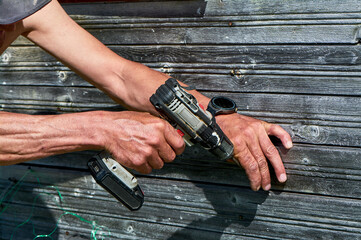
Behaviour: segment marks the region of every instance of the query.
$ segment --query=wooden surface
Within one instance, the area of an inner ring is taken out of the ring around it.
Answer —
[[[19,165],[0,168],[0,199],[4,200],[0,210],[0,239],[34,239],[33,234],[51,234],[52,239],[91,239],[92,228],[98,239],[347,239],[361,239],[361,84],[360,19],[361,3],[356,0],[251,1],[225,0],[178,1],[171,17],[168,10],[175,2],[170,1],[75,5],[66,5],[66,10],[73,14],[88,14],[72,16],[75,20],[118,54],[126,58],[143,63],[150,67],[170,74],[195,87],[207,96],[226,95],[236,100],[240,113],[282,125],[291,134],[295,144],[289,152],[279,147],[288,175],[288,182],[283,185],[274,182],[270,192],[251,192],[245,173],[235,166],[220,162],[202,149],[190,148],[172,163],[149,175],[137,175],[146,196],[144,207],[138,212],[129,212],[97,185],[87,171],[86,162],[95,153],[83,152],[63,155]],[[56,60],[23,38],[19,38],[0,58],[0,109],[6,111],[39,114],[74,112],[98,109],[120,109],[109,98],[73,73]]]

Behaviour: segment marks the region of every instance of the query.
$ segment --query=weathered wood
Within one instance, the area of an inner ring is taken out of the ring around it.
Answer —
[[[298,239],[309,236],[313,238],[324,237],[334,239],[342,236],[343,239],[359,239],[361,230],[360,219],[360,204],[350,199],[307,195],[307,201],[303,201],[305,196],[301,194],[282,192],[253,192],[244,188],[216,185],[184,182],[146,178],[139,178],[147,197],[147,201],[141,210],[137,212],[126,211],[94,182],[88,174],[66,170],[61,171],[39,168],[33,168],[38,174],[29,177],[18,193],[11,201],[14,206],[24,210],[18,212],[22,219],[30,216],[26,213],[33,204],[33,199],[37,194],[41,194],[41,202],[35,203],[36,209],[40,208],[39,215],[45,217],[59,216],[62,212],[56,205],[58,195],[54,189],[39,186],[35,177],[40,178],[44,186],[56,184],[63,198],[62,207],[88,219],[94,220],[108,228],[114,238],[155,239],[199,239],[235,239],[243,237],[276,238],[287,238]],[[76,219],[71,219],[60,222],[60,229],[68,231],[69,235],[90,233],[89,228]],[[0,185],[6,186],[10,184],[9,176],[19,178],[26,172],[26,168],[19,166],[12,166],[2,170]],[[156,233],[154,229],[164,229]],[[310,212],[310,208],[319,210]],[[168,212],[166,218],[162,212]],[[74,189],[74,186],[83,187]],[[95,210],[92,206],[97,206]]]
[[[359,187],[361,179],[359,162],[353,159],[360,159],[361,153],[360,148],[345,148],[337,147],[304,145],[296,144],[292,150],[286,151],[280,146],[281,156],[285,164],[288,175],[288,180],[286,184],[278,184],[273,173],[273,189],[288,191],[319,194],[324,195],[359,198],[361,193]],[[155,170],[148,176],[159,178],[178,180],[194,181],[198,182],[230,185],[248,187],[249,183],[247,178],[244,172],[236,166],[219,161],[205,151],[198,147],[188,148],[188,149],[172,163],[168,164],[161,170]],[[29,164],[53,166],[67,167],[86,170],[86,162],[96,153],[90,152],[82,152],[75,154],[70,154],[53,157],[37,161],[29,162]],[[135,172],[136,175],[142,176]]]
[[[204,14],[206,16],[224,16],[274,15],[282,17],[282,14],[319,14],[342,13],[343,15],[357,13],[361,6],[357,0],[348,0],[340,2],[336,0],[326,1],[328,0],[319,0],[316,5],[312,0],[301,1],[301,0],[284,2],[283,0],[269,1],[245,1],[229,0],[227,1],[158,1],[131,3],[118,3],[96,4],[80,4],[64,5],[65,9],[70,13],[74,14],[119,16],[147,16],[156,18],[163,17],[188,17],[194,11],[189,11],[189,8],[202,6],[202,2],[206,4]],[[177,11],[179,6],[183,6],[186,10],[188,6],[188,12]],[[197,11],[195,16],[202,16],[202,8]],[[187,4],[187,7],[183,5],[181,4]]]
[[[285,185],[277,183],[273,174],[272,192],[251,192],[246,174],[236,166],[218,161],[207,152],[198,148],[189,148],[173,162],[147,176],[137,174],[147,198],[140,212],[129,213],[93,181],[86,169],[86,162],[95,152],[83,152],[56,156],[27,163],[23,165],[0,168],[0,199],[12,183],[8,177],[21,178],[29,165],[36,169],[45,186],[56,185],[64,198],[62,206],[111,229],[112,239],[328,239],[361,239],[360,210],[361,109],[360,26],[359,12],[360,2],[356,0],[263,1],[157,1],[107,4],[95,9],[92,4],[73,5],[74,14],[81,14],[90,9],[94,15],[78,15],[73,18],[117,53],[126,58],[143,63],[154,69],[168,73],[195,87],[209,97],[221,94],[236,99],[240,113],[280,124],[292,135],[296,146],[287,152],[277,143],[289,177]],[[122,110],[105,95],[77,76],[55,59],[23,38],[19,38],[0,58],[0,110],[35,114],[75,112],[99,109]],[[10,200],[14,211],[0,215],[0,239],[7,239],[19,223],[28,217],[33,205],[38,217],[33,219],[37,232],[46,233],[53,228],[57,219],[63,212],[57,204],[58,193],[52,188],[40,187],[34,177],[28,179],[16,198]],[[53,239],[89,239],[92,226],[67,215],[61,221]],[[28,239],[33,229],[29,223],[16,236],[20,239]],[[39,193],[42,200],[33,204],[33,200]],[[175,11],[166,10],[173,4]]]
[[[253,93],[228,93],[226,92],[221,94],[234,98],[240,110],[250,110],[254,111],[265,110],[269,112],[290,112],[299,113],[304,119],[309,114],[316,114],[343,116],[352,116],[357,117],[361,115],[361,107],[359,104],[360,97],[326,96],[319,96],[291,94],[275,94]],[[99,90],[91,87],[70,87],[30,86],[25,88],[20,86],[9,86],[5,85],[0,88],[0,95],[3,100],[29,100],[48,101],[69,102],[69,104],[82,103],[88,103],[90,107],[92,100],[98,103],[113,103],[113,101]],[[219,92],[203,92],[209,96],[213,96],[219,94]]]
[[[136,45],[130,46],[123,46],[115,45],[110,47],[113,51],[126,58],[135,61],[147,63],[188,63],[245,64],[253,64],[255,67],[260,64],[273,64],[268,67],[276,67],[282,64],[298,64],[292,66],[301,68],[304,65],[337,65],[341,65],[347,72],[347,65],[353,65],[358,66],[361,61],[360,45],[353,45],[349,46],[339,45],[318,45],[314,46],[290,45],[277,45],[245,46],[239,45],[227,46],[216,46],[212,45],[206,46],[202,45],[198,46],[191,46],[177,45],[173,46],[157,45],[157,47],[149,46],[140,46]],[[34,46],[21,47],[23,48],[13,47],[8,48],[4,53],[8,56],[0,58],[0,66],[10,66],[15,63],[20,62],[24,64],[46,62],[47,66],[59,65],[58,61],[42,50]]]
[[[133,60],[141,60],[150,67],[176,76],[188,84],[195,85],[198,89],[205,90],[220,91],[265,92],[286,93],[293,92],[297,86],[297,93],[315,94],[350,95],[360,95],[360,69],[358,65],[359,51],[358,46],[342,47],[315,47],[314,49],[305,47],[269,47],[264,48],[258,47],[238,47],[233,51],[228,47],[213,48],[193,47],[189,48],[185,47],[163,47],[157,55],[151,47],[125,48],[115,48],[118,52],[126,57],[134,55]],[[41,86],[45,85],[68,86],[91,86],[83,80],[44,53],[31,47],[19,50],[10,49],[8,53],[10,57],[7,63],[2,64],[0,75],[1,79],[0,85],[36,85]],[[193,61],[193,59],[199,59],[197,64],[171,63],[179,61],[186,62]],[[31,61],[32,57],[37,62],[31,65],[23,61]],[[354,64],[350,66],[345,65],[337,66],[328,64],[347,64]],[[309,66],[308,61],[316,64]],[[207,65],[202,62],[208,62],[213,64]],[[131,50],[124,53],[127,49]],[[293,64],[284,64],[289,62]]]
[[[314,0],[310,0],[302,1],[303,0],[287,1],[280,0],[272,1],[244,1],[240,2],[236,0],[229,1],[209,1],[209,4],[207,6],[206,15],[239,15],[276,14],[303,13],[353,13],[357,12],[360,7],[360,3],[356,0],[346,0],[341,3],[336,0],[326,1],[328,0],[319,0],[316,5]]]
[[[126,3],[127,2],[119,3],[107,3],[79,4],[62,4],[67,13],[73,15],[75,14],[80,15],[90,15],[113,16],[117,15],[126,16],[134,16],[157,17],[200,17],[204,15],[205,8],[207,3],[203,0],[195,0],[191,1],[172,1],[148,2]]]
[[[322,25],[298,26],[275,26],[239,27],[217,28],[208,27],[198,28],[187,28],[183,27],[177,28],[121,28],[116,25],[106,28],[100,25],[95,29],[86,29],[93,35],[105,44],[110,45],[131,45],[176,44],[186,45],[203,44],[212,44],[216,41],[218,45],[227,44],[312,44],[358,44],[358,38],[355,34],[358,30],[358,25],[336,25],[326,26]],[[21,37],[15,41],[14,45],[32,45],[29,41]]]

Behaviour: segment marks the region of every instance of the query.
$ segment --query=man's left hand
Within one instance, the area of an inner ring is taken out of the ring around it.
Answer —
[[[251,188],[257,192],[261,187],[267,191],[271,189],[271,181],[267,158],[272,165],[275,171],[278,181],[284,183],[287,179],[285,169],[279,153],[274,145],[270,140],[269,135],[275,136],[280,139],[284,147],[288,149],[293,146],[292,141],[290,136],[283,128],[278,125],[269,123],[249,117],[235,113],[234,114],[224,115],[220,115],[216,117],[217,122],[224,132],[234,144],[234,154],[235,160],[238,160],[240,164],[244,169],[250,181]]]

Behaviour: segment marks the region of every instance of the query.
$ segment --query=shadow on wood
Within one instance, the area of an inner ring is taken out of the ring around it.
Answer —
[[[204,220],[195,220],[182,229],[174,233],[168,240],[184,239],[195,240],[201,239],[218,240],[222,238],[222,236],[228,227],[233,224],[237,225],[241,225],[245,227],[249,226],[252,222],[256,214],[258,205],[262,204],[268,196],[268,192],[261,191],[259,192],[254,192],[250,190],[242,188],[238,188],[237,190],[233,187],[218,186],[219,190],[209,189],[209,186],[200,184],[195,184],[202,189],[207,199],[212,205],[216,215]]]

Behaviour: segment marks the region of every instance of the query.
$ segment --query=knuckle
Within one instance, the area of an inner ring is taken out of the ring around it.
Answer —
[[[254,130],[250,127],[248,127],[244,129],[243,132],[244,135],[249,138],[254,136],[255,135]]]
[[[240,150],[241,152],[242,146],[243,148],[245,144],[244,143],[243,139],[240,137],[235,137],[233,140],[234,145],[238,147]]]
[[[253,161],[249,161],[248,164],[248,169],[250,173],[256,173],[258,169],[258,167],[259,167],[257,162]]]
[[[142,151],[143,159],[145,160],[143,160],[145,163],[146,159],[150,158],[153,154],[153,148],[149,147],[143,147]]]
[[[157,119],[157,123],[156,121],[155,125],[157,129],[164,130],[166,127],[166,122],[165,121],[161,119]]]
[[[266,154],[269,155],[273,155],[277,153],[277,150],[275,146],[273,145],[269,145],[266,149]]]
[[[243,139],[239,137],[235,139],[234,143],[237,147],[238,148],[238,152],[242,155],[246,155],[247,151],[248,153],[248,148]]]
[[[159,169],[163,168],[164,164],[164,162],[163,161],[159,161],[155,167],[155,169]]]
[[[262,121],[255,121],[251,123],[251,126],[255,129],[257,129],[263,127],[262,123],[260,122]]]
[[[180,150],[184,148],[185,147],[185,143],[182,137],[178,136],[180,137],[177,139],[180,139],[176,142],[176,146],[173,146],[177,149],[181,149]]]
[[[259,169],[262,171],[260,172],[264,172],[268,171],[268,165],[266,159],[262,157],[263,158],[258,159],[258,161]]]
[[[156,136],[152,136],[150,139],[150,144],[153,146],[158,146],[162,144],[161,137],[158,135],[154,135]]]
[[[144,165],[145,163],[144,159],[142,158],[137,158],[132,161],[132,165],[136,168],[138,168]]]
[[[176,157],[176,153],[172,151],[172,152],[167,153],[166,157],[165,157],[162,159],[166,162],[170,162],[174,161],[174,160]]]
[[[270,124],[269,127],[269,132],[274,132],[280,129],[281,127],[278,125],[274,124]]]

